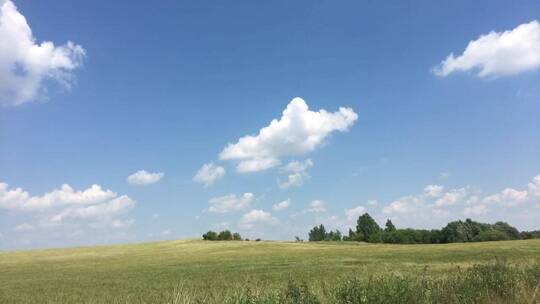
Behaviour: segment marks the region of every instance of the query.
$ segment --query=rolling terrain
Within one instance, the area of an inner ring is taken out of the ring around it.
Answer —
[[[203,298],[208,302],[219,302],[220,298],[242,293],[247,289],[264,291],[283,288],[291,281],[304,283],[324,300],[336,282],[348,278],[363,278],[388,275],[425,276],[432,278],[442,278],[473,265],[491,263],[496,260],[518,267],[536,267],[536,272],[540,263],[540,240],[530,240],[430,245],[402,245],[370,244],[351,242],[322,242],[318,243],[223,241],[178,240],[152,243],[61,249],[54,249],[11,252],[0,252],[0,303],[190,303],[189,299]]]

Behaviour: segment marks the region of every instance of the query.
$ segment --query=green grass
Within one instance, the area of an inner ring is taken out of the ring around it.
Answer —
[[[535,275],[540,266],[540,240],[525,240],[476,243],[433,245],[399,245],[343,243],[242,242],[173,241],[153,243],[66,249],[55,249],[0,253],[0,303],[189,303],[196,298],[206,298],[207,302],[221,303],[225,297],[241,298],[246,294],[276,294],[281,290],[287,290],[287,282],[305,282],[310,290],[323,302],[331,302],[335,289],[349,288],[354,280],[365,282],[381,280],[391,285],[405,277],[409,288],[419,288],[412,283],[423,283],[415,278],[429,278],[437,286],[450,280],[461,281],[475,274],[466,274],[461,278],[462,271],[476,264],[490,263],[496,259],[503,260],[517,269],[532,269]],[[533,297],[540,293],[533,285],[530,291]]]

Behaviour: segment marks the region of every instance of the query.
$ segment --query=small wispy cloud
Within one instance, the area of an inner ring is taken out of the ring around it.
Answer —
[[[136,172],[127,177],[127,182],[133,185],[147,185],[156,183],[164,177],[164,173],[160,172],[156,173],[147,172],[146,170],[140,170]]]

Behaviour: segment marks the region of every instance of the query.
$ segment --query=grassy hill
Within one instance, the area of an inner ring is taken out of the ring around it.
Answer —
[[[286,288],[288,282],[305,282],[310,290],[324,302],[329,302],[336,283],[351,278],[365,279],[369,278],[400,277],[442,279],[460,273],[474,264],[492,263],[495,259],[506,261],[512,267],[532,269],[532,293],[540,277],[540,240],[507,241],[476,243],[433,245],[387,245],[383,244],[341,243],[245,242],[241,241],[215,242],[183,240],[152,243],[65,249],[55,249],[0,253],[0,303],[191,303],[194,298],[206,298],[207,302],[219,303],[225,297],[246,293],[263,293]]]

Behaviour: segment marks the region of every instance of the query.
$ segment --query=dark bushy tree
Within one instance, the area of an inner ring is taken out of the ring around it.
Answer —
[[[364,213],[363,215],[358,218],[356,229],[356,233],[360,241],[373,242],[380,242],[382,238],[381,237],[381,230],[379,226],[375,221],[368,213]]]
[[[386,229],[385,227],[385,232],[392,232],[396,231],[396,228],[390,219],[387,219],[387,221],[385,225]]]
[[[514,227],[504,222],[498,222],[492,225],[473,221],[469,218],[464,221],[456,221],[448,223],[441,231],[442,237],[444,243],[465,242],[480,241],[492,239],[505,240],[513,240],[522,238],[519,231]]]
[[[203,240],[209,240],[213,241],[218,239],[218,234],[216,232],[212,231],[208,231],[207,233],[203,234]]]
[[[505,234],[510,238],[508,239],[520,239],[521,237],[519,231],[514,227],[505,222],[496,222],[496,223],[492,225],[492,228],[497,231],[501,232]]]
[[[469,219],[465,221],[456,221],[448,223],[441,231],[443,235],[445,243],[462,242],[469,242],[474,240],[475,236],[479,234],[482,230],[483,231],[489,228],[481,224],[473,221]]]
[[[221,231],[218,235],[218,240],[232,240],[232,233],[228,230],[223,230],[225,231]]]
[[[240,234],[238,233],[233,233],[232,238],[234,240],[242,240],[242,238]]]
[[[444,237],[441,231],[442,230],[434,229],[430,231],[430,243],[438,244],[440,243],[444,243]]]

